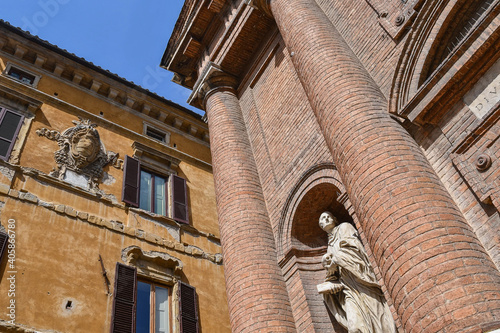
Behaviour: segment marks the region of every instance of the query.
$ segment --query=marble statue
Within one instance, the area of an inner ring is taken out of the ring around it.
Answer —
[[[329,212],[325,212],[320,215],[319,225],[328,235],[328,249],[322,260],[323,267],[327,270],[327,276],[325,282],[317,286],[318,292],[322,294],[326,305],[337,321],[351,333],[395,333],[396,329],[392,315],[381,290],[360,239],[357,230],[350,224],[346,222],[339,224],[334,216]]]

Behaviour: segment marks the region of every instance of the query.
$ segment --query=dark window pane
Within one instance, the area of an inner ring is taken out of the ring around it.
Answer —
[[[164,142],[165,142],[165,134],[159,131],[157,131],[148,127],[146,131],[146,135],[159,141]]]
[[[0,137],[6,139],[10,141],[12,140],[18,127],[20,120],[21,120],[21,116],[11,112],[7,111],[0,125]]]
[[[0,156],[6,156],[10,146],[10,142],[8,142],[4,140],[0,139]]]
[[[137,287],[137,299],[136,322],[136,333],[150,333],[150,299],[151,287],[149,284],[139,281]]]

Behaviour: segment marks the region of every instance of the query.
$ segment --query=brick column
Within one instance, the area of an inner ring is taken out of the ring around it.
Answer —
[[[360,221],[397,311],[407,332],[480,332],[483,325],[500,320],[500,274],[418,146],[400,125],[391,119],[387,111],[387,103],[379,88],[336,29],[314,0],[257,0],[264,10],[273,15],[291,56],[294,66],[311,104]]]
[[[227,293],[231,323],[233,332],[295,332],[295,325],[284,279],[278,266],[274,238],[267,211],[255,162],[238,100],[232,87],[218,77],[207,85],[212,88],[206,94],[205,100],[208,119],[217,204],[223,254]]]

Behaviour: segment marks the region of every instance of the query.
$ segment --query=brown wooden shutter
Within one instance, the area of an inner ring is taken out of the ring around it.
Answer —
[[[122,197],[122,201],[129,204],[134,207],[139,207],[140,175],[140,162],[137,160],[129,156],[125,156],[124,169],[123,182]]]
[[[117,263],[115,275],[115,286],[112,319],[111,333],[135,333],[136,305],[137,275],[136,268],[119,263]]]
[[[7,109],[0,108],[0,159],[7,161],[9,158],[13,148],[24,118],[23,116],[12,111]]]
[[[179,298],[180,320],[180,328],[181,333],[199,333],[198,314],[197,300],[196,293],[196,289],[189,285],[179,281]]]
[[[7,233],[1,232],[0,233],[0,262],[1,264],[2,260],[5,250],[6,252],[9,237]]]
[[[172,174],[172,179],[171,183],[172,187],[173,216],[174,220],[184,223],[189,223],[188,211],[187,198],[187,193],[186,180],[182,178]]]

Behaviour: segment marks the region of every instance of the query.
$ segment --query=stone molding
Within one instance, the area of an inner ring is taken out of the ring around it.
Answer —
[[[218,253],[208,253],[197,247],[183,242],[171,241],[152,233],[146,232],[141,229],[125,226],[123,222],[116,220],[111,220],[99,217],[89,212],[79,211],[70,206],[62,204],[47,202],[39,198],[32,193],[20,190],[16,190],[9,184],[0,184],[0,196],[7,196],[16,200],[20,200],[29,204],[33,204],[66,216],[73,219],[92,224],[135,238],[154,244],[159,245],[177,252],[207,260],[219,265],[222,265],[222,254]],[[109,197],[96,194],[82,189],[47,175],[40,171],[32,168],[26,168],[13,165],[0,160],[0,166],[4,165],[15,171],[45,184],[49,184],[57,188],[62,188],[70,191],[75,192],[79,195],[90,197],[99,201],[118,208],[125,209],[125,206],[112,201]],[[154,214],[141,210],[131,210],[138,214],[146,214],[155,221],[176,227],[184,233],[188,233],[193,236],[201,236],[220,247],[220,239],[212,234],[201,231],[189,225],[179,224],[172,219]]]
[[[272,6],[270,4],[272,0],[245,0],[245,2],[246,2],[258,9],[264,13],[269,17],[272,18],[273,16],[270,6]]]
[[[177,170],[181,161],[181,160],[170,155],[157,150],[139,142],[135,141],[132,145],[134,152],[133,156],[142,160],[149,161],[156,161],[158,162],[153,164],[158,166],[156,167],[161,169],[162,172],[171,173]]]
[[[181,275],[183,267],[183,264],[181,260],[172,256],[168,253],[156,251],[144,251],[140,246],[133,245],[122,250],[122,261],[129,265],[134,266],[138,269],[138,274],[143,275],[166,284],[172,285],[181,279]]]
[[[486,13],[480,18],[459,45],[436,69],[433,73],[427,73],[430,57],[428,51],[436,48],[440,35],[446,32],[449,26],[447,22],[454,21],[448,17],[453,14],[455,10],[464,4],[467,0],[454,0],[452,1],[430,1],[424,3],[416,16],[410,32],[401,53],[392,83],[389,99],[389,112],[408,119],[420,125],[431,124],[436,124],[454,104],[460,100],[464,95],[500,57],[498,53],[491,45],[497,44],[500,39],[500,29],[492,22],[496,14],[495,6],[490,6]],[[471,67],[470,62],[474,59],[476,65]]]

